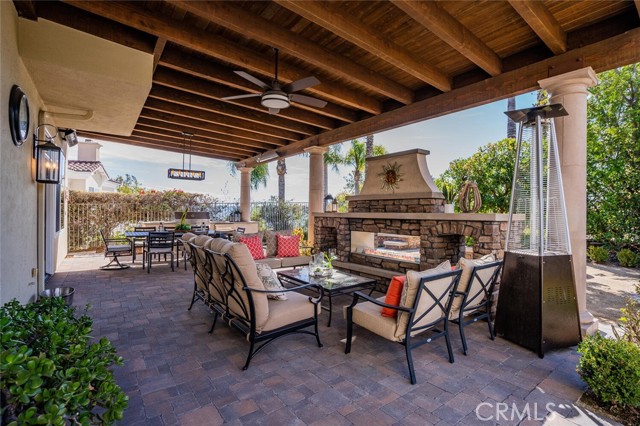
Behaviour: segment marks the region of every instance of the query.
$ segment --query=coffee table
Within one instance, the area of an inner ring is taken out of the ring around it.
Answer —
[[[329,311],[329,318],[327,326],[331,327],[332,311],[332,297],[336,295],[347,295],[359,290],[366,289],[370,289],[370,294],[374,289],[377,280],[352,274],[334,269],[333,277],[320,277],[310,276],[308,267],[301,268],[281,271],[276,274],[284,285],[316,284],[323,287],[324,294],[328,296],[329,303],[328,307],[322,306],[322,309]]]

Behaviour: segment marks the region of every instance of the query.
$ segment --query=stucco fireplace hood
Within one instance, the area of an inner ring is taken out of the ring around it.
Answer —
[[[372,200],[414,199],[419,198],[443,199],[444,197],[435,184],[428,169],[426,157],[431,152],[421,149],[413,149],[405,151],[368,158],[367,162],[368,172],[360,194],[346,197],[349,201]],[[394,171],[398,179],[395,185],[391,185],[384,181],[390,170]]]

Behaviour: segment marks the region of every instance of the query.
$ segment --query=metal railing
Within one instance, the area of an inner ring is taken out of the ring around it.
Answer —
[[[68,229],[68,252],[74,252],[94,249],[103,245],[99,233],[101,229],[109,233],[123,232],[141,222],[174,222],[174,211],[170,207],[160,206],[147,207],[134,203],[71,203],[69,204]],[[291,229],[299,227],[306,230],[308,225],[308,202],[251,202],[251,220],[258,221],[260,229]],[[239,213],[239,203],[213,203],[206,208],[212,221],[232,221],[237,220]]]

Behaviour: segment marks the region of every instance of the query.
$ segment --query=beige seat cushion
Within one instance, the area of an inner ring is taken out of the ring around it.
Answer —
[[[472,305],[476,305],[482,301],[484,293],[477,294],[481,289],[481,283],[477,280],[473,280],[473,283],[470,282],[473,276],[473,270],[475,266],[483,265],[489,263],[495,262],[495,257],[492,253],[477,259],[469,259],[461,258],[458,263],[458,268],[462,268],[462,273],[458,287],[458,292],[464,292],[468,289],[470,298],[467,301],[467,306]],[[463,296],[458,296],[454,299],[449,319],[457,317],[463,300]],[[479,276],[486,284],[498,265],[494,268],[490,268],[480,271]],[[471,283],[471,289],[467,288]],[[471,312],[466,313],[470,314]]]
[[[397,337],[396,334],[397,323],[395,318],[385,317],[381,315],[382,307],[370,302],[360,302],[353,309],[353,322],[366,329],[386,339],[393,341],[400,341],[403,339]],[[377,299],[377,300],[384,303],[385,295]],[[346,305],[344,308],[344,315],[346,319]]]
[[[223,247],[226,252],[236,264],[248,287],[259,290],[265,290],[264,286],[257,273],[255,263],[247,246],[241,243],[231,243]],[[254,303],[256,328],[258,332],[264,327],[269,317],[269,307],[268,300],[265,293],[258,293],[254,292],[252,295]],[[235,276],[236,288],[248,310],[249,306],[247,293],[242,288],[242,282],[240,277]],[[229,308],[237,315],[244,317],[242,309],[235,300],[229,299]]]
[[[315,305],[309,301],[309,296],[293,291],[287,293],[288,300],[268,300],[269,317],[261,331],[269,331],[306,319],[313,318],[314,314],[313,308],[317,306],[317,311],[319,315],[321,311],[320,305]]]
[[[192,241],[193,244],[200,247],[204,247],[206,243],[212,238],[206,235],[197,235]]]
[[[419,272],[413,271],[407,271],[407,277],[401,296],[400,306],[409,308],[413,307],[421,279],[442,273],[451,271],[451,265],[449,260],[443,262],[434,268]],[[403,339],[410,319],[410,314],[406,312],[399,312],[397,319],[397,327],[395,331],[395,337],[399,339]],[[424,308],[428,303],[429,305],[434,301],[421,298],[419,309]],[[439,312],[433,312],[425,318],[420,323],[429,323],[428,319],[434,320],[435,318],[431,319],[434,315],[438,316]],[[450,278],[444,279],[449,282]],[[443,283],[437,283],[440,285]],[[434,311],[438,311],[436,308]]]
[[[295,257],[286,257],[281,259],[283,268],[289,267],[300,266],[307,266],[311,260],[311,256],[297,256]]]
[[[282,259],[280,258],[271,257],[268,257],[254,261],[257,263],[260,263],[265,264],[269,266],[273,269],[277,269],[282,267]]]
[[[185,242],[189,242],[191,239],[196,237],[197,235],[192,233],[186,232],[188,233],[184,233],[180,238],[181,240]]]

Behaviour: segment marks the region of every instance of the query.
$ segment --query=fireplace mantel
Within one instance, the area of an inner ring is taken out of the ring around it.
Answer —
[[[419,220],[454,221],[471,221],[508,222],[508,214],[484,213],[462,213],[458,214],[454,213],[397,213],[375,212],[353,212],[351,213],[313,213],[314,217],[319,218],[335,218],[358,219],[376,219]]]

